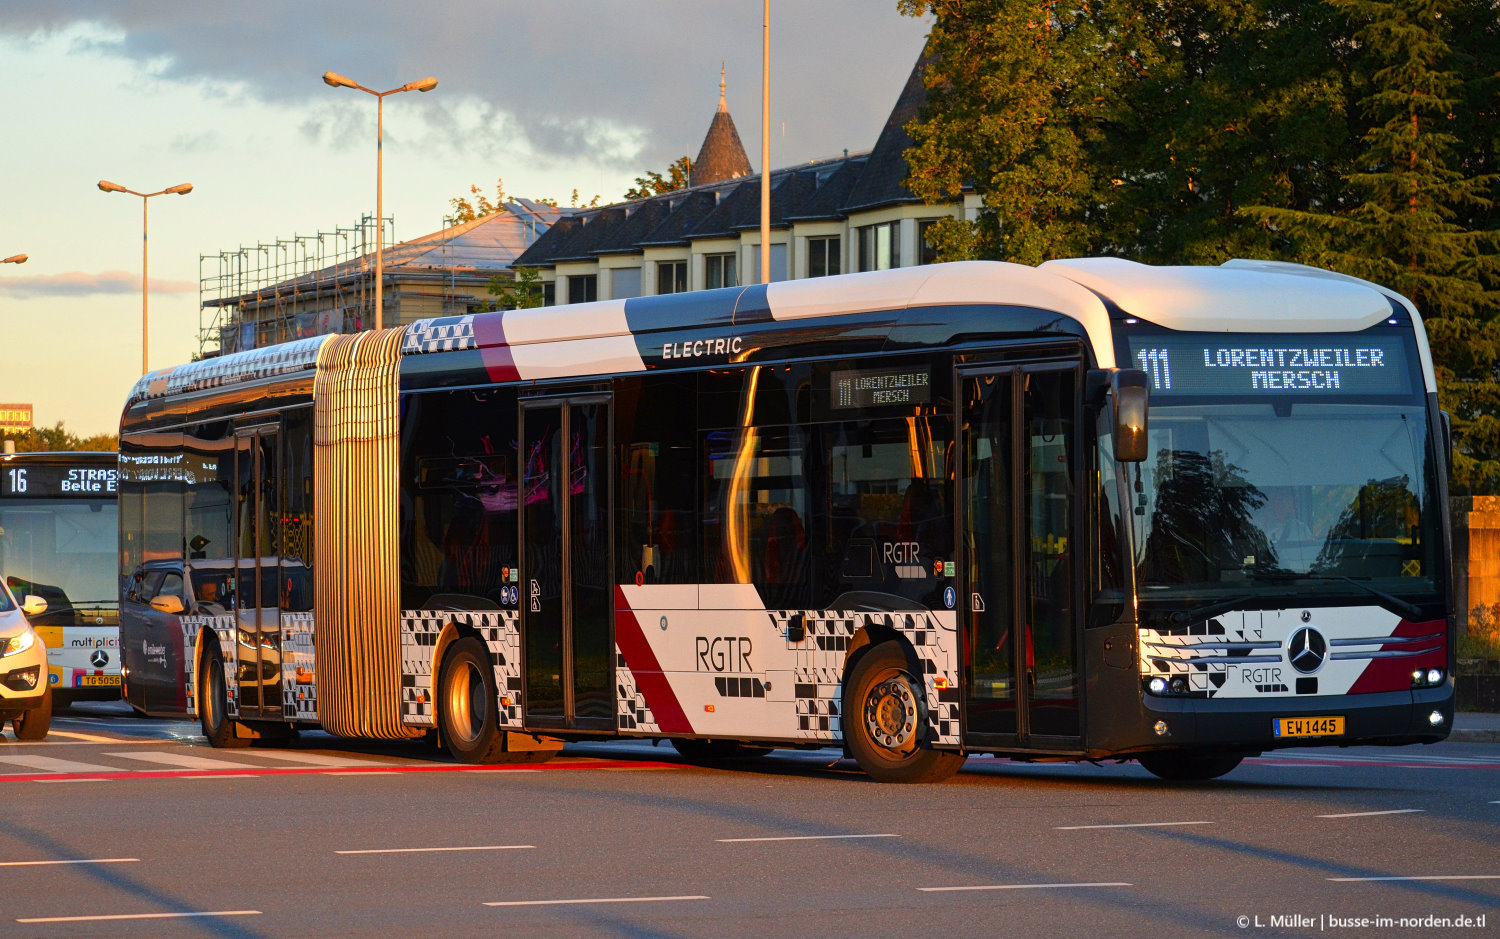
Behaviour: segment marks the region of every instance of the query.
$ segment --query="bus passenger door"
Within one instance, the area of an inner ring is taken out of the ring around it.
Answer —
[[[284,715],[281,691],[279,557],[281,504],[278,479],[279,439],[274,425],[237,429],[235,456],[235,553],[234,604],[236,620],[238,705],[242,718],[279,719]]]
[[[971,745],[1077,749],[1081,741],[1080,708],[1079,620],[1072,532],[1075,527],[1078,444],[1076,415],[1081,371],[1078,361],[959,371],[957,378],[961,456],[959,468],[962,584],[959,604],[964,630],[964,686],[965,740]]]
[[[525,677],[524,718],[527,727],[608,730],[615,726],[612,600],[610,553],[610,406],[607,394],[521,401],[521,525],[520,614]]]

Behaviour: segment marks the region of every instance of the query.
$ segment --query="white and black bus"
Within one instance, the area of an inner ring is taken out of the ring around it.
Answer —
[[[146,710],[196,713],[214,744],[235,745],[303,723],[346,735],[390,738],[433,733],[461,761],[544,758],[569,738],[666,738],[695,758],[841,744],[872,777],[897,781],[942,779],[978,751],[1025,760],[1132,758],[1164,778],[1211,778],[1272,747],[1437,742],[1450,731],[1452,692],[1444,432],[1430,356],[1417,311],[1402,297],[1371,284],[1303,267],[1252,262],[1173,268],[1088,258],[1029,266],[969,262],[671,295],[425,320],[381,332],[313,338],[154,372],[135,386],[121,419],[122,493],[143,506],[122,519],[124,644],[152,651],[129,665],[127,696],[153,688]]]

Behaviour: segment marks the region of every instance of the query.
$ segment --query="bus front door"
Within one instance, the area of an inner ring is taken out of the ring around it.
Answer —
[[[278,438],[274,425],[236,429],[235,470],[235,555],[234,602],[236,621],[238,705],[239,716],[250,719],[281,719],[283,712],[280,653],[279,528],[281,513],[278,467]]]
[[[521,535],[520,608],[525,686],[523,703],[527,727],[609,730],[615,727],[612,609],[610,566],[610,407],[607,395],[525,400],[521,403]]]
[[[960,370],[957,376],[962,451],[959,469],[962,542],[959,608],[964,628],[964,735],[968,745],[1069,750],[1081,745],[1079,641],[1073,542],[1078,452],[1077,417],[1081,363],[1071,361]]]

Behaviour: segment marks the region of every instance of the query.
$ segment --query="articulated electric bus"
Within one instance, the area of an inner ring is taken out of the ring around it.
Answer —
[[[0,571],[17,600],[32,594],[46,600],[46,611],[28,617],[47,649],[47,676],[56,706],[63,707],[75,700],[111,700],[120,698],[121,670],[118,645],[117,454],[110,452],[51,452],[0,454]]]
[[[431,734],[463,761],[543,759],[571,738],[666,738],[693,758],[841,745],[877,780],[941,780],[975,752],[1026,760],[1133,759],[1167,779],[1212,778],[1273,747],[1438,742],[1450,732],[1452,692],[1444,426],[1419,313],[1402,297],[1369,283],[1298,266],[1236,261],[1220,267],[1152,267],[1110,258],[1018,265],[974,261],[663,296],[425,320],[380,332],[309,339],[154,372],[135,386],[121,418],[122,497],[144,505],[122,525],[124,635],[130,700],[150,712],[195,713],[215,745],[233,746],[301,724],[377,739]]]

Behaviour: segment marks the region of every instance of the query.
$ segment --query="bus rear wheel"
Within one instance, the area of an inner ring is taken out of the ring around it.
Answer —
[[[210,745],[216,748],[243,748],[249,746],[250,738],[236,733],[237,722],[229,718],[227,684],[223,660],[216,648],[204,653],[199,671],[198,706],[201,728]]]
[[[1215,751],[1199,752],[1166,750],[1142,753],[1137,758],[1143,768],[1160,778],[1172,781],[1205,781],[1220,777],[1235,769],[1242,761],[1245,755],[1238,753]]]
[[[479,764],[502,762],[505,758],[505,735],[498,727],[498,703],[493,668],[484,645],[477,638],[467,637],[455,641],[445,653],[440,671],[439,691],[436,697],[437,715],[442,740],[451,755],[460,762]]]
[[[849,750],[866,774],[879,782],[914,783],[940,782],[954,775],[965,762],[961,754],[931,749],[927,741],[928,725],[922,684],[909,670],[905,654],[897,642],[884,642],[874,647],[858,661],[848,677],[842,725]]]
[[[39,741],[44,739],[49,731],[53,707],[53,692],[50,685],[42,696],[42,703],[37,707],[23,712],[12,720],[13,729],[18,741]]]

